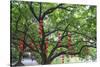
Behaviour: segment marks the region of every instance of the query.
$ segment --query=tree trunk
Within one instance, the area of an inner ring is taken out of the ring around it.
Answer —
[[[23,62],[22,64],[21,62],[23,53],[20,52],[18,62],[13,66],[24,66]]]

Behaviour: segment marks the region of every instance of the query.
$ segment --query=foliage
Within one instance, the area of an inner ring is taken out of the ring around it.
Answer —
[[[45,3],[32,2],[16,1],[11,1],[11,34],[12,34],[11,38],[11,42],[14,47],[10,47],[14,50],[11,50],[13,54],[12,53],[13,58],[18,59],[18,53],[16,50],[18,49],[18,42],[20,39],[20,38],[24,37],[25,41],[25,46],[30,48],[31,49],[29,46],[31,41],[36,43],[32,46],[36,47],[34,48],[37,52],[35,53],[33,49],[33,51],[34,57],[35,55],[37,61],[38,61],[41,65],[44,58],[46,59],[47,62],[48,59],[52,59],[48,61],[53,61],[53,59],[59,56],[62,54],[69,55],[70,55],[70,53],[68,54],[68,38],[67,34],[70,30],[71,34],[72,45],[74,46],[75,53],[73,54],[78,54],[79,56],[79,58],[83,58],[84,59],[88,57],[88,55],[92,57],[93,60],[97,59],[96,58],[96,6],[88,5],[65,4]],[[45,56],[43,53],[44,52],[41,48],[37,48],[38,45],[45,42],[45,38],[47,38],[49,39],[48,52],[47,57],[45,58],[46,54]],[[39,26],[39,18],[41,14],[43,18],[43,20],[44,38],[39,38],[38,28]],[[62,34],[62,45],[65,47],[57,47],[58,37],[58,32],[61,32]],[[15,52],[17,52],[16,55]],[[46,62],[45,62],[44,64],[46,64]],[[41,41],[40,43],[38,42]],[[32,11],[33,9],[33,13]],[[59,54],[60,52],[61,54]],[[32,40],[33,39],[35,40]]]

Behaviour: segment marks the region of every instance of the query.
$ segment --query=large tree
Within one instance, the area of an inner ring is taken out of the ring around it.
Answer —
[[[11,39],[11,54],[12,54],[11,58],[17,58],[18,63],[22,62],[21,61],[21,57],[22,57],[24,52],[20,52],[19,49],[19,41],[23,41],[24,45],[23,48],[26,49],[27,47],[30,48],[31,52],[33,52],[34,55],[39,64],[49,64],[57,57],[61,55],[66,55],[66,57],[70,55],[78,55],[78,57],[85,59],[89,56],[91,56],[95,61],[96,57],[96,6],[90,5],[84,5],[68,4],[60,3],[62,4],[56,3],[49,3],[33,2],[15,1],[11,1]],[[68,39],[68,32],[70,32],[71,39],[71,43],[70,47],[72,47],[73,48],[69,50]],[[59,35],[61,36],[60,41],[61,43],[59,47]],[[48,43],[48,45],[46,45],[46,40]],[[30,45],[31,43],[31,47]]]

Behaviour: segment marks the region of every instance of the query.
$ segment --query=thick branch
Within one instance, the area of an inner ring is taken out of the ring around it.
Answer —
[[[59,30],[56,29],[54,30],[49,32],[44,36],[48,36],[57,31]]]

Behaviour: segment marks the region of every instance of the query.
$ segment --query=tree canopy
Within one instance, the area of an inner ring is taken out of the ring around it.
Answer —
[[[11,15],[11,51],[12,57],[11,55],[12,61],[12,62],[17,61],[19,61],[20,55],[18,44],[22,37],[24,44],[24,50],[25,48],[26,50],[27,46],[34,55],[39,64],[49,64],[53,62],[53,60],[62,55],[66,56],[68,60],[68,56],[72,55],[74,56],[78,55],[78,57],[82,59],[87,59],[90,55],[91,59],[92,60],[96,60],[96,6],[92,5],[85,5],[73,4],[57,3],[33,2],[15,1],[11,1],[11,9],[10,7]],[[74,47],[70,50],[72,51],[69,51],[68,42],[68,32],[72,33],[71,34],[71,47]],[[39,24],[41,24],[41,20],[43,22],[42,31],[42,37],[40,37],[39,30]],[[61,36],[61,45],[59,46],[59,40],[58,36],[60,32]],[[48,44],[47,53],[45,51],[46,46],[45,41],[48,40]],[[32,43],[32,47],[30,47],[30,43]],[[21,55],[23,55],[22,53]]]

